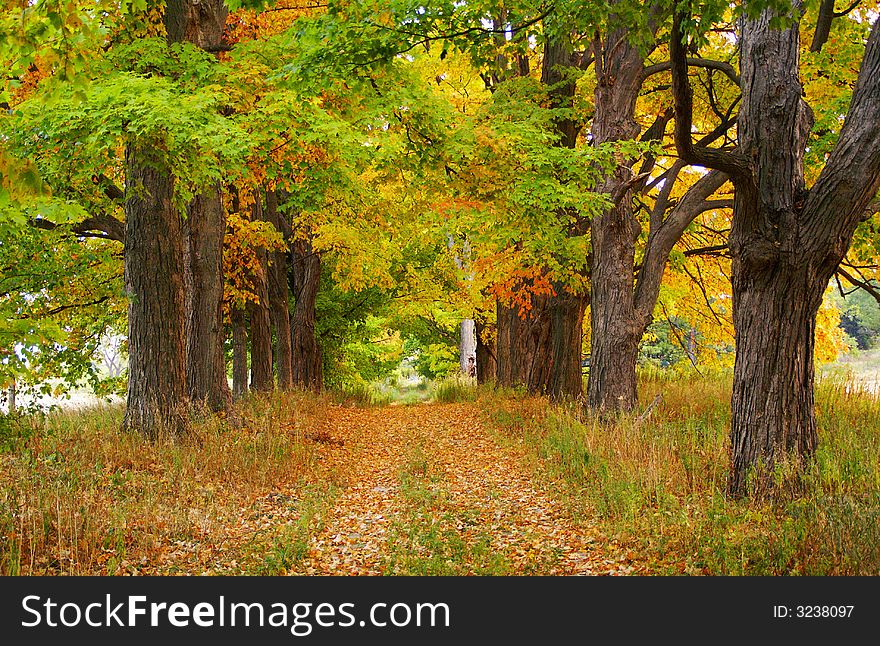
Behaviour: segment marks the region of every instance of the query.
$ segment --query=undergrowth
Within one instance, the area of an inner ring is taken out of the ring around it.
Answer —
[[[0,444],[0,574],[103,574],[154,573],[168,551],[182,547],[196,552],[216,546],[218,528],[233,523],[239,513],[255,498],[283,484],[294,482],[308,470],[311,451],[301,437],[317,417],[322,417],[327,400],[300,393],[271,396],[253,396],[238,404],[242,424],[234,427],[214,417],[197,423],[192,437],[174,442],[167,440],[152,442],[136,434],[121,431],[122,407],[108,407],[6,419]]]
[[[771,499],[732,500],[727,495],[730,380],[700,377],[668,379],[656,374],[640,381],[643,407],[661,393],[662,399],[646,421],[635,415],[601,419],[574,405],[552,406],[545,399],[497,397],[485,391],[480,403],[502,440],[525,446],[530,459],[553,479],[564,483],[565,494],[575,512],[598,514],[609,536],[619,539],[641,556],[651,571],[664,574],[769,575],[880,575],[880,399],[837,382],[824,381],[817,388],[817,411],[821,445],[798,494],[783,494]]]
[[[537,471],[558,487],[574,513],[598,517],[608,537],[624,544],[645,566],[644,571],[658,574],[831,575],[880,575],[880,399],[829,379],[818,384],[816,396],[820,446],[798,493],[760,499],[732,500],[726,494],[729,445],[730,378],[666,376],[655,373],[641,377],[642,407],[661,393],[662,400],[645,420],[637,414],[602,419],[573,404],[558,406],[518,392],[450,380],[426,389],[438,401],[475,401],[499,440],[517,445]],[[151,574],[204,569],[204,555],[224,554],[229,573],[278,574],[294,570],[306,558],[310,536],[321,529],[325,513],[337,490],[315,484],[311,434],[340,396],[298,392],[245,398],[238,406],[240,426],[210,417],[198,423],[192,436],[182,441],[151,441],[121,430],[122,408],[104,407],[83,411],[0,417],[0,574]],[[492,536],[478,533],[472,510],[458,508],[447,500],[443,480],[432,467],[430,447],[414,446],[399,477],[404,513],[392,523],[384,564],[386,572],[400,574],[507,574],[512,563],[491,549]],[[237,527],[243,510],[283,487],[296,491],[285,523],[269,518],[266,531],[238,544],[228,543],[224,528]],[[355,405],[376,405],[371,391],[341,398]]]

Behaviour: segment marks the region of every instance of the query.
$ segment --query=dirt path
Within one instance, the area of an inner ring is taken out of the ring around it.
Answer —
[[[310,538],[307,555],[292,573],[309,574],[628,574],[633,568],[617,555],[592,524],[576,523],[527,472],[514,449],[500,447],[485,430],[476,404],[436,404],[368,409],[332,408],[325,427],[313,435],[319,462],[343,486],[340,494],[322,516],[323,529]]]

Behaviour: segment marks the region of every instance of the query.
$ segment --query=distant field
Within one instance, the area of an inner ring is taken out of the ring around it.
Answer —
[[[821,372],[825,374],[838,374],[842,376],[851,377],[854,381],[863,386],[868,390],[874,393],[880,394],[880,348],[868,351],[862,351],[844,356],[837,361],[822,368]]]

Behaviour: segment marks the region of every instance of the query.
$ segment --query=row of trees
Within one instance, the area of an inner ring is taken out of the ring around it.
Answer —
[[[433,3],[429,6],[390,2],[279,3],[170,0],[166,3],[26,3],[4,15],[9,66],[3,141],[4,206],[10,234],[24,238],[22,223],[55,236],[72,235],[92,264],[70,267],[85,283],[104,272],[104,302],[120,302],[105,268],[123,258],[129,357],[125,426],[149,435],[185,432],[192,405],[231,413],[225,345],[232,336],[233,392],[298,385],[321,388],[323,363],[316,325],[321,272],[367,303],[377,289],[401,303],[396,316],[431,324],[439,301],[476,323],[477,377],[561,398],[584,398],[588,406],[610,413],[637,407],[636,365],[640,343],[656,313],[665,283],[676,272],[689,275],[708,319],[732,318],[736,339],[732,427],[732,494],[745,494],[749,473],[791,455],[800,460],[814,452],[818,441],[813,405],[814,357],[818,313],[831,277],[871,287],[856,270],[877,256],[876,196],[880,180],[880,27],[870,25],[871,3],[836,10],[832,1],[806,7],[798,0],[684,3]],[[18,308],[30,306],[42,288],[38,277],[18,289]],[[588,310],[590,373],[585,394],[580,366]],[[58,343],[46,327],[27,333]],[[729,288],[701,273],[723,277],[730,266]]]

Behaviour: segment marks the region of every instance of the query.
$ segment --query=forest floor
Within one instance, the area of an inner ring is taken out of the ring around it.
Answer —
[[[323,528],[309,543],[307,556],[294,571],[310,574],[629,574],[635,569],[587,519],[575,520],[541,480],[528,472],[515,448],[500,446],[484,427],[485,420],[475,403],[402,406],[367,409],[332,407],[324,430],[312,438],[319,445],[317,457],[344,487],[323,520]]]
[[[237,407],[242,424],[231,425],[211,415],[198,420],[189,439],[152,441],[121,429],[122,406],[101,406],[36,415],[0,416],[0,574],[143,575],[169,574],[272,575],[296,574],[489,575],[623,574],[872,575],[880,574],[880,399],[837,379],[822,379],[817,390],[816,409],[822,444],[796,492],[782,488],[775,498],[731,499],[725,495],[729,454],[730,377],[645,374],[640,383],[643,407],[660,400],[651,413],[610,418],[513,391],[443,381],[427,391],[433,403],[418,403],[424,391],[375,402],[370,393],[289,391],[243,398]]]
[[[133,573],[360,575],[627,575],[639,570],[616,543],[602,535],[596,523],[580,511],[575,515],[562,496],[554,496],[552,478],[544,478],[527,464],[525,447],[498,441],[477,402],[373,407],[325,406],[320,419],[312,418],[300,438],[310,453],[305,473],[263,492],[236,512],[215,516],[205,524],[204,534],[156,546],[149,558],[138,563],[132,554],[125,565]]]

